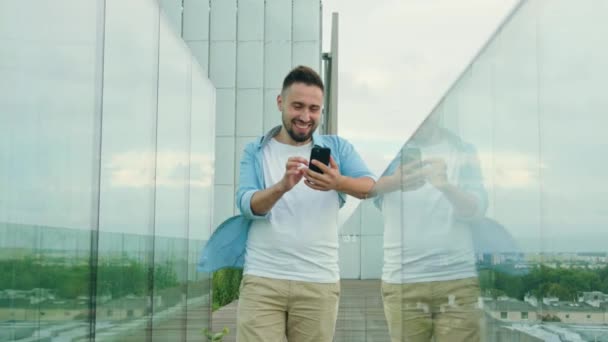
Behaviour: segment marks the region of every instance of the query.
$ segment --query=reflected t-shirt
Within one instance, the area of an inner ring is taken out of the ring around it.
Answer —
[[[466,222],[454,218],[454,211],[451,204],[443,194],[427,181],[422,187],[412,191],[394,191],[383,196],[382,209],[385,222],[384,243],[384,263],[382,281],[395,284],[460,279],[476,276],[475,260],[470,231]],[[445,161],[447,168],[447,180],[458,187],[459,171],[467,156],[450,144],[443,142],[430,146],[420,147],[423,160],[431,158],[440,158]]]
[[[339,200],[337,191],[320,191],[314,190],[305,185],[303,178],[293,189],[283,195],[271,210],[268,219],[253,220],[247,243],[244,273],[263,277],[325,283],[335,282],[339,280],[338,254],[338,233],[337,218],[339,207]],[[264,146],[263,157],[264,180],[267,186],[274,185],[283,178],[286,163],[289,157],[298,156],[308,159],[313,145],[295,146],[280,143],[274,138]]]

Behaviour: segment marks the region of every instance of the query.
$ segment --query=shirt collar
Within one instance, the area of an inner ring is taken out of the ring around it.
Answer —
[[[278,125],[267,132],[265,136],[261,138],[260,143],[257,148],[261,148],[264,146],[275,136],[279,133],[282,127],[282,125]],[[316,145],[325,146],[321,137],[317,132],[316,129],[312,136],[312,140],[313,146]]]

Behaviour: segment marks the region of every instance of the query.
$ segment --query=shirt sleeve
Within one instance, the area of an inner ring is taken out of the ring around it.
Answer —
[[[401,150],[397,155],[390,163],[385,171],[381,174],[380,178],[390,176],[394,174],[396,170],[400,165],[401,157]],[[373,200],[374,204],[377,208],[381,210],[383,201],[384,193],[377,193]],[[375,181],[378,182],[378,179]]]
[[[256,169],[255,160],[255,145],[250,142],[245,149],[240,164],[239,184],[236,194],[236,203],[241,213],[248,219],[263,219],[269,217],[269,213],[262,215],[256,215],[251,208],[251,200],[255,192],[262,190],[262,184],[259,184],[257,172],[262,172]]]
[[[339,139],[340,146],[339,150],[340,154],[339,166],[341,174],[349,177],[356,178],[368,177],[376,181],[376,176],[369,170],[367,166],[358,153],[354,148],[351,143],[343,139]]]

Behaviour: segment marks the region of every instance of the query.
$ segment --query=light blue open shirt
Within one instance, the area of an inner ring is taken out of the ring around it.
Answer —
[[[278,134],[282,126],[276,126],[258,141],[251,142],[245,148],[240,165],[240,181],[236,196],[236,202],[242,214],[230,218],[225,221],[216,229],[203,249],[198,264],[198,272],[214,272],[225,267],[242,268],[244,264],[247,239],[251,222],[257,219],[268,219],[270,213],[263,215],[255,215],[251,208],[251,199],[254,193],[265,188],[263,165],[263,148],[272,138]],[[331,148],[331,155],[339,167],[341,174],[347,176],[355,178],[366,177],[375,178],[351,144],[347,141],[335,135],[321,135],[314,133],[312,139],[314,145]],[[345,204],[346,194],[339,193],[340,208]]]

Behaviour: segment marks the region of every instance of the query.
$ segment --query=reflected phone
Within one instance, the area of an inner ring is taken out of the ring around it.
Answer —
[[[316,165],[312,164],[312,160],[317,160],[323,163],[328,166],[329,166],[330,162],[330,155],[331,151],[330,148],[323,147],[315,145],[312,149],[310,157],[309,165],[309,169],[316,172],[321,173],[323,173],[321,169],[319,169]]]
[[[401,165],[403,166],[409,164],[413,162],[417,162],[419,165],[416,166],[420,167],[421,165],[421,152],[419,148],[407,147],[406,147],[402,149],[401,156]]]

